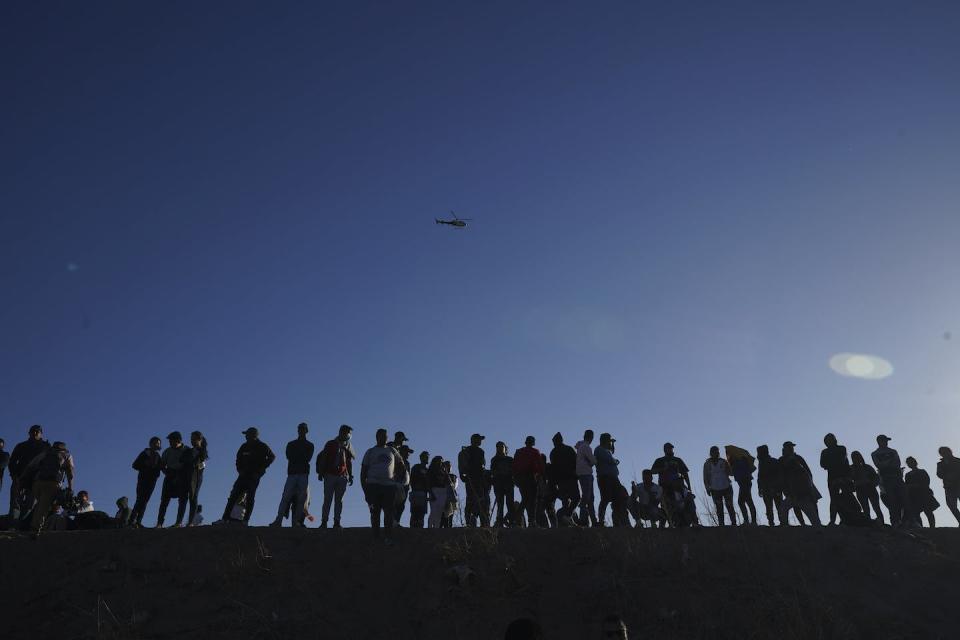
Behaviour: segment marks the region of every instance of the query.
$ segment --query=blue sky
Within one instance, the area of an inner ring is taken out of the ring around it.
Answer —
[[[952,2],[806,3],[536,3],[172,3],[6,3],[0,16],[3,85],[0,214],[0,433],[12,447],[35,421],[69,445],[78,463],[78,483],[105,506],[134,489],[133,458],[150,436],[199,428],[209,436],[212,458],[200,499],[211,517],[223,508],[243,427],[256,424],[278,453],[303,419],[319,445],[344,421],[355,426],[357,448],[366,448],[378,426],[407,431],[415,449],[451,457],[475,430],[518,448],[530,433],[545,447],[558,429],[574,442],[586,426],[616,434],[626,479],[649,465],[667,439],[696,470],[712,445],[798,442],[798,452],[815,462],[827,430],[852,450],[872,451],[877,432],[932,471],[941,443],[960,449],[955,423],[960,397],[958,278],[960,113],[960,8]],[[832,354],[849,351],[885,357],[895,372],[883,380],[844,379],[827,366]],[[286,471],[277,463],[261,485],[255,522],[271,520]],[[475,220],[465,231],[432,224],[450,209]],[[358,489],[348,493],[347,521],[359,525],[366,518]]]

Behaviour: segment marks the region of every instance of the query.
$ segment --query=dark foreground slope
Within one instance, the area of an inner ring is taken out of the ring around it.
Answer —
[[[497,531],[453,530],[402,531],[392,549],[372,542],[369,530],[316,531],[203,527],[198,529],[53,533],[35,541],[12,535],[0,538],[0,586],[3,638],[338,638],[432,638],[495,639],[514,616],[539,618],[549,639],[597,638],[601,617],[616,611],[627,620],[634,638],[954,638],[960,621],[960,531],[926,531],[913,535],[890,531],[733,529],[688,531],[610,530]]]

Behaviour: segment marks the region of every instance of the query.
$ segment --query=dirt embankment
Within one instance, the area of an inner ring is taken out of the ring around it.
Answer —
[[[600,622],[607,613],[617,612],[628,622],[632,638],[776,638],[780,640],[815,638],[954,638],[960,618],[960,531],[928,530],[912,535],[886,530],[738,528],[677,531],[623,530],[402,530],[392,548],[372,541],[370,530],[317,531],[204,527],[184,530],[96,531],[49,534],[36,541],[8,533],[0,538],[3,638],[256,638],[419,639],[423,638],[496,639],[513,617],[530,616],[540,620],[548,639],[598,639]]]

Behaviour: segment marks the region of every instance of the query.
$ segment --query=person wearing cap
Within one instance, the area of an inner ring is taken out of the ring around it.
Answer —
[[[557,520],[560,526],[575,526],[573,518],[576,507],[579,505],[580,495],[577,471],[577,453],[574,448],[564,444],[562,434],[557,431],[552,440],[554,446],[550,454],[550,468],[551,482],[555,489],[557,497],[560,501],[560,508],[557,512]]]
[[[782,523],[790,508],[798,509],[809,519],[811,524],[815,526],[821,526],[817,503],[822,496],[813,483],[812,473],[804,458],[795,452],[795,443],[788,441],[783,444],[782,455],[780,461],[784,484],[785,499],[782,504],[783,510],[780,515]]]
[[[836,435],[829,433],[824,436],[823,440],[826,448],[821,451],[820,466],[828,473],[828,492],[830,499],[829,525],[835,525],[838,513],[840,487],[843,480],[851,477],[851,470],[846,447],[838,444]]]
[[[950,447],[942,446],[937,450],[941,458],[937,465],[936,476],[942,480],[946,503],[948,508],[960,525],[960,509],[958,509],[958,501],[960,501],[960,459],[954,456]]]
[[[464,483],[466,492],[465,519],[467,527],[476,527],[478,516],[482,527],[486,527],[490,525],[489,491],[486,480],[486,466],[485,453],[481,446],[485,436],[474,432],[471,436],[469,446],[463,447],[458,457],[458,469],[460,480]]]
[[[165,517],[168,506],[172,498],[178,498],[178,521],[182,518],[186,508],[186,494],[180,473],[183,466],[186,449],[183,443],[182,434],[178,431],[172,431],[167,437],[169,446],[163,452],[161,459],[161,471],[165,474],[161,490],[161,497],[156,528],[163,528]]]
[[[409,439],[403,431],[396,431],[393,440],[388,444],[391,446],[399,453],[401,448]]]
[[[737,521],[733,503],[733,489],[730,479],[733,471],[726,459],[720,457],[719,446],[711,446],[708,457],[703,466],[703,480],[707,493],[713,500],[718,525],[723,527],[725,523],[724,504],[730,517],[731,526],[736,526]]]
[[[607,505],[613,505],[615,513],[619,508],[617,503],[620,499],[622,486],[619,480],[619,467],[620,461],[614,457],[616,439],[610,433],[601,433],[599,444],[593,452],[597,462],[596,466],[597,480],[600,496],[598,511],[598,526],[604,527]]]
[[[8,465],[8,470],[11,478],[9,515],[12,521],[18,521],[21,515],[21,506],[25,506],[24,512],[28,510],[33,503],[32,487],[33,481],[32,472],[26,472],[27,465],[38,455],[51,446],[43,437],[43,428],[39,425],[32,425],[28,431],[28,439],[17,444],[11,452]]]
[[[425,520],[431,495],[431,488],[429,468],[429,452],[421,451],[419,455],[419,463],[413,465],[410,471],[409,499],[410,505],[410,518],[409,527],[414,528],[424,528]]]
[[[880,486],[881,498],[888,510],[890,517],[890,525],[895,526],[900,525],[903,519],[904,501],[905,491],[903,477],[903,469],[898,452],[887,445],[892,439],[882,434],[876,437],[878,448],[870,455],[880,477]]]
[[[288,461],[288,474],[275,520],[269,526],[280,527],[283,520],[293,507],[291,526],[298,527],[304,527],[305,513],[310,498],[309,485],[310,465],[313,459],[314,444],[307,439],[309,429],[307,423],[300,423],[297,428],[297,438],[291,441],[286,445],[285,454]]]
[[[546,468],[542,455],[535,446],[537,440],[532,436],[527,436],[525,440],[525,446],[517,451],[514,456],[513,467],[514,480],[519,490],[521,498],[521,505],[526,514],[528,527],[537,527],[537,485],[539,476],[543,474]]]
[[[588,525],[597,526],[597,518],[594,501],[594,477],[593,470],[597,463],[593,451],[592,443],[594,438],[594,430],[588,429],[584,431],[583,439],[576,444],[576,471],[581,495],[579,521],[580,525]]]
[[[146,509],[162,470],[162,461],[160,452],[162,447],[162,442],[159,437],[155,436],[148,441],[148,445],[137,457],[132,464],[132,468],[137,471],[136,499],[129,520],[131,526],[136,527],[142,526],[142,521]]]
[[[403,465],[398,452],[387,443],[387,430],[380,428],[375,435],[377,444],[366,451],[361,463],[361,486],[370,509],[370,518],[374,537],[379,539],[381,524],[379,514],[383,513],[383,526],[386,531],[385,543],[392,544],[391,535],[394,525],[393,514],[397,496],[396,468]]]
[[[651,468],[652,472],[658,476],[658,484],[668,490],[678,491],[684,484],[688,490],[692,490],[689,475],[689,469],[683,460],[674,454],[675,446],[668,442],[663,445],[664,456],[657,458]]]
[[[238,472],[238,477],[231,490],[221,519],[224,523],[231,521],[231,512],[241,496],[245,496],[245,511],[242,523],[248,524],[254,508],[256,492],[260,481],[267,469],[275,461],[275,455],[268,445],[259,439],[259,430],[255,427],[250,427],[242,432],[246,440],[238,450],[236,458],[236,468]]]
[[[320,481],[324,483],[324,498],[322,509],[320,528],[326,528],[332,504],[334,508],[334,516],[333,527],[339,530],[343,504],[343,497],[348,486],[352,486],[354,481],[353,468],[353,462],[356,457],[355,451],[351,444],[352,430],[350,425],[342,424],[339,428],[338,435],[326,443],[316,459],[316,470]]]
[[[508,524],[513,524],[512,520],[515,509],[513,473],[513,457],[509,455],[508,446],[503,442],[499,440],[496,444],[496,453],[491,460],[490,468],[494,493],[496,512],[495,527],[502,527]]]

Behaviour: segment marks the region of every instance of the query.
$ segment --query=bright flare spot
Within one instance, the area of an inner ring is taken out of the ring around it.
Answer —
[[[844,376],[874,380],[889,377],[893,372],[893,367],[890,362],[878,356],[866,354],[842,353],[832,356],[828,365],[837,373]]]

